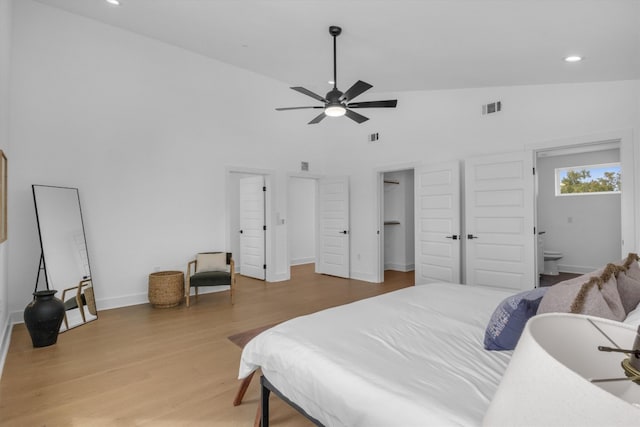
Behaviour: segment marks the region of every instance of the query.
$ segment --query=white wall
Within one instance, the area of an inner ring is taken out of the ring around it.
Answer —
[[[539,158],[537,162],[538,194],[538,230],[545,232],[543,239],[547,250],[559,251],[563,252],[563,258],[558,261],[560,271],[579,273],[589,272],[621,257],[621,232],[620,228],[621,208],[620,194],[605,194],[556,197],[555,192],[555,168],[618,162],[620,158],[618,149]]]
[[[184,270],[187,260],[204,248],[225,248],[227,243],[226,168],[231,165],[276,170],[278,185],[286,181],[286,171],[296,171],[301,158],[319,166],[323,165],[319,135],[309,134],[305,126],[290,127],[293,118],[273,109],[290,101],[286,85],[126,31],[111,27],[27,0],[20,0],[15,6],[12,100],[12,187],[9,265],[10,309],[17,315],[31,298],[40,251],[30,186],[35,183],[79,187],[87,235],[87,241],[99,309],[146,302],[148,274],[156,268]],[[274,244],[280,257],[274,264],[280,270],[286,270],[286,235],[280,226],[275,232]],[[275,191],[274,211],[286,211],[283,193]]]
[[[377,218],[373,204],[377,183],[373,171],[377,168],[390,170],[395,165],[413,161],[428,164],[508,151],[518,151],[539,143],[618,130],[638,130],[638,81],[611,82],[489,88],[390,94],[377,94],[374,98],[398,97],[398,108],[368,113],[371,120],[360,126],[344,121],[329,123],[336,136],[328,149],[339,153],[327,167],[327,174],[351,174],[351,214],[357,221],[352,221],[351,234],[352,277],[374,281],[377,246]],[[481,105],[490,100],[502,100],[503,111],[493,115],[481,115]],[[374,132],[380,133],[380,141],[375,144],[367,143],[366,135]]]
[[[288,219],[289,247],[289,256],[291,265],[296,265],[308,263],[314,263],[316,258],[316,239],[315,235],[316,231],[316,180],[314,179],[295,177],[290,177],[288,185]]]
[[[317,166],[316,173],[351,176],[351,277],[375,281],[377,251],[376,167],[391,170],[410,161],[428,164],[491,153],[518,150],[535,143],[620,129],[638,130],[640,123],[638,81],[511,87],[363,95],[362,101],[398,97],[398,108],[366,111],[371,120],[359,126],[346,118],[325,121],[319,126],[309,126],[302,112],[277,113],[272,108],[293,103],[299,97],[281,83],[139,36],[54,9],[29,0],[16,1],[13,28],[11,150],[9,277],[10,310],[19,314],[29,299],[40,253],[29,185],[36,183],[79,187],[99,308],[146,301],[147,274],[156,266],[184,269],[185,261],[202,247],[222,247],[228,243],[225,195],[225,169],[230,166],[275,170],[273,214],[286,211],[287,172],[296,171],[301,159]],[[276,273],[286,274],[287,227],[277,226],[272,239]],[[503,112],[489,116],[480,115],[483,102],[502,100]],[[366,135],[377,131],[382,139],[373,145],[366,142]]]
[[[9,112],[9,88],[11,61],[12,0],[0,0],[0,148],[10,160],[11,156],[9,148],[10,127]],[[9,344],[11,327],[9,307],[8,264],[8,240],[0,244],[0,376]]]

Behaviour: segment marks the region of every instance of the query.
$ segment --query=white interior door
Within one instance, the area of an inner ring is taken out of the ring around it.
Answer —
[[[465,160],[466,260],[466,282],[470,285],[480,285],[519,290],[532,289],[536,284],[534,213],[533,205],[534,199],[533,159],[530,152],[518,152]]]
[[[461,225],[460,212],[460,167],[458,161],[437,165],[415,168],[415,225],[416,234],[415,247],[415,284],[422,284],[434,282],[443,282],[460,283],[461,253],[460,229]]]
[[[262,280],[266,279],[265,278],[265,198],[264,177],[259,175],[249,177],[241,178],[239,183],[240,217],[240,272],[242,275]]]
[[[350,251],[349,242],[349,183],[348,176],[318,179],[318,247],[316,265],[316,272],[340,277],[349,278],[350,274],[349,267],[349,255]]]

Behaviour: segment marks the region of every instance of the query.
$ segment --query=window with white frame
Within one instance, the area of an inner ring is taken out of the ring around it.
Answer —
[[[621,193],[621,171],[620,162],[602,164],[578,166],[559,168],[555,168],[556,180],[556,196]]]

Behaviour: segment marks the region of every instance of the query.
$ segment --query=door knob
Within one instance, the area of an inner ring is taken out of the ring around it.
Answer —
[[[472,239],[477,239],[478,237],[479,236],[475,236],[471,234],[468,234],[467,237],[467,239],[471,240]]]
[[[348,234],[348,231],[347,230],[344,230],[339,233],[344,234],[346,234],[344,235]]]
[[[458,235],[453,235],[449,236],[445,236],[446,238],[454,240],[458,240]]]

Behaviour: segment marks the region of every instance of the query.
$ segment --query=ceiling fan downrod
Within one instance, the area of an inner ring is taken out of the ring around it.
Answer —
[[[336,48],[337,44],[336,41],[337,37],[341,34],[342,29],[338,26],[329,26],[329,32],[333,39],[333,76],[334,90],[337,89],[337,61]]]

